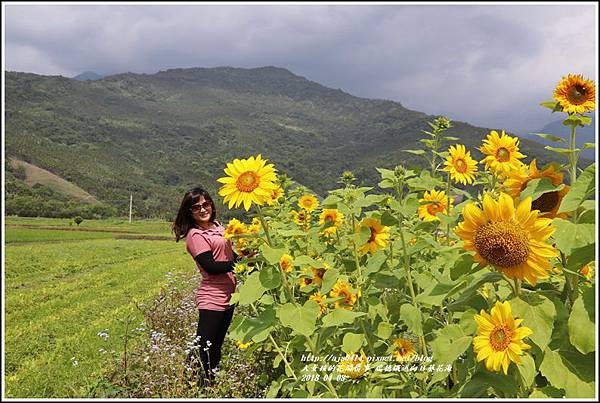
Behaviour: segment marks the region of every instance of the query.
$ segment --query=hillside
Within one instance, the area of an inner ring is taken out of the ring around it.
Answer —
[[[568,144],[570,139],[570,127],[563,125],[561,119],[547,124],[537,132],[540,133],[548,133],[566,139],[564,144]],[[586,143],[595,143],[595,119],[594,115],[591,115],[592,119],[591,125],[583,127],[578,127],[576,133],[576,138],[577,146],[581,147]],[[538,137],[530,134],[525,134],[524,137],[535,139],[541,143],[547,145],[556,146],[556,143]],[[582,156],[591,160],[595,159],[595,149],[583,149]]]
[[[280,68],[268,67],[249,69],[224,67],[210,68],[173,69],[153,74],[120,74],[93,81],[80,81],[59,76],[42,76],[28,73],[6,72],[6,155],[41,167],[75,184],[101,201],[115,207],[120,214],[127,213],[130,191],[134,196],[135,215],[171,217],[177,209],[184,191],[194,185],[203,185],[215,195],[226,161],[260,153],[281,171],[322,195],[335,186],[336,180],[345,169],[352,170],[363,184],[376,185],[379,175],[375,168],[422,163],[418,157],[401,151],[420,147],[418,139],[434,117],[407,109],[397,102],[359,98],[338,90],[330,89]],[[447,134],[457,137],[480,159],[482,155],[475,149],[490,129],[477,127],[461,122],[453,122],[454,126]],[[539,144],[523,139],[521,146],[524,154],[537,157],[543,163],[549,161],[549,156]]]

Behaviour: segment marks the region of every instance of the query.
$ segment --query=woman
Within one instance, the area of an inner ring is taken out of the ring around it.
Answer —
[[[236,281],[232,271],[234,264],[238,259],[232,248],[231,242],[223,237],[224,228],[216,219],[216,211],[214,203],[208,192],[201,188],[195,188],[185,194],[175,220],[172,227],[177,242],[182,238],[186,238],[186,249],[194,259],[201,274],[202,280],[196,292],[196,305],[199,310],[199,320],[197,330],[196,342],[188,359],[194,361],[198,365],[198,357],[204,373],[204,378],[211,382],[214,378],[214,374],[221,358],[221,348],[233,315],[234,307],[229,304],[231,294],[235,291]]]

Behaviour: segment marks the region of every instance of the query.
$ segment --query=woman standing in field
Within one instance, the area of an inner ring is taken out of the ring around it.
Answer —
[[[233,251],[231,242],[224,238],[224,228],[216,219],[216,211],[214,203],[208,192],[201,188],[195,188],[185,194],[172,227],[177,242],[182,238],[186,238],[186,249],[194,259],[201,274],[202,280],[196,294],[196,305],[199,310],[199,319],[195,345],[188,358],[198,365],[198,357],[205,375],[200,378],[206,378],[210,383],[214,378],[214,374],[221,358],[221,350],[224,339],[232,318],[234,307],[229,304],[231,294],[235,291],[236,281],[232,270],[238,257]]]

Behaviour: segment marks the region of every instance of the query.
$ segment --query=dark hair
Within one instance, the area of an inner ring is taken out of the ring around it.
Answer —
[[[172,231],[175,235],[176,243],[182,238],[185,238],[188,232],[192,228],[196,228],[196,222],[192,215],[191,206],[196,203],[201,196],[211,203],[211,212],[210,221],[214,222],[216,215],[216,208],[213,200],[207,191],[200,187],[196,187],[186,193],[183,198],[175,220],[172,225]]]

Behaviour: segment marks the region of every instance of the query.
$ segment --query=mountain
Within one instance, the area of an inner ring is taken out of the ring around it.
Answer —
[[[98,80],[103,78],[103,76],[94,72],[88,71],[86,71],[72,78],[76,80],[83,81],[89,80],[91,81]]]
[[[421,148],[422,130],[429,130],[428,122],[435,118],[424,113],[407,109],[397,102],[360,98],[336,89],[331,89],[277,67],[248,68],[206,68],[171,69],[153,74],[117,74],[95,81],[80,81],[59,76],[46,76],[16,72],[5,72],[6,155],[46,170],[72,183],[123,214],[127,213],[132,192],[135,215],[172,217],[185,191],[193,186],[202,185],[219,201],[217,178],[222,177],[226,162],[260,153],[282,172],[321,195],[338,186],[336,181],[344,170],[352,170],[361,185],[376,186],[380,176],[375,167],[391,168],[400,163],[405,166],[424,165],[423,158],[401,150]],[[477,149],[490,130],[455,120],[447,135],[458,137],[478,160],[483,157]],[[529,157],[537,157],[542,164],[555,157],[534,142],[523,138],[520,149]]]
[[[524,137],[536,140],[543,144],[558,147],[567,147],[570,140],[570,127],[563,125],[562,120],[558,120],[547,124],[535,133],[540,133],[551,134],[565,139],[565,143],[562,144],[543,139],[530,133],[525,134]],[[592,121],[591,125],[583,127],[577,127],[576,132],[576,141],[577,147],[581,148],[586,143],[596,143],[595,128],[595,115],[592,115]],[[595,161],[595,149],[584,149],[582,153],[583,158],[584,157]]]

